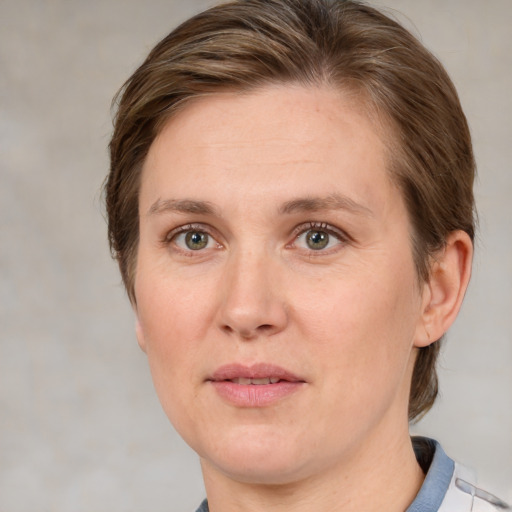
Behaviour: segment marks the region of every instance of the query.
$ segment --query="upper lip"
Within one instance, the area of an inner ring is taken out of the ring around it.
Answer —
[[[263,363],[259,363],[248,366],[242,364],[235,363],[224,365],[215,370],[211,376],[206,380],[215,381],[226,381],[240,378],[255,379],[272,378],[292,382],[305,382],[305,381],[291,372],[283,368],[273,364]]]

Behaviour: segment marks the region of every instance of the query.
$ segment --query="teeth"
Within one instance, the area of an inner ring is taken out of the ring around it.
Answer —
[[[265,378],[253,378],[255,379],[247,378],[236,378],[231,380],[233,383],[243,385],[263,385],[274,384],[280,381],[280,379],[278,378],[272,378],[269,377]]]
[[[260,378],[258,379],[251,379],[251,383],[255,385],[263,385],[270,384],[270,378]]]

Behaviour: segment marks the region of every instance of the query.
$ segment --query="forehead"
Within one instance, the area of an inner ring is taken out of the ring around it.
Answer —
[[[347,191],[356,202],[371,202],[379,199],[379,188],[387,181],[386,148],[378,125],[366,115],[360,97],[324,87],[272,86],[248,93],[224,92],[195,99],[168,121],[152,144],[144,166],[141,193],[141,208],[151,199],[155,200],[166,194],[172,197],[190,194],[190,186],[195,184],[197,193],[205,194],[204,185],[208,184],[210,197],[217,191],[219,197],[260,196],[285,195],[291,186],[303,196],[307,196],[313,185],[318,194],[326,195],[337,187],[345,196]]]

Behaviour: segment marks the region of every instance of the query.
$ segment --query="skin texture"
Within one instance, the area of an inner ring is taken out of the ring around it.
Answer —
[[[407,404],[416,349],[439,338],[455,318],[469,277],[471,244],[464,233],[454,233],[434,263],[431,282],[418,284],[410,244],[410,227],[403,199],[386,172],[386,148],[377,129],[361,112],[355,99],[329,89],[272,86],[247,94],[224,93],[195,100],[168,123],[152,145],[143,170],[140,198],[140,238],[135,285],[138,341],[148,358],[156,390],[171,423],[200,456],[211,510],[382,510],[405,510],[419,489],[423,476],[414,458],[408,433]],[[291,393],[262,406],[240,406],[221,396],[210,379],[221,366],[237,364],[249,367],[257,363],[279,365],[301,381]],[[307,239],[316,236],[329,237],[326,247],[312,249]],[[187,246],[187,234],[206,245]]]

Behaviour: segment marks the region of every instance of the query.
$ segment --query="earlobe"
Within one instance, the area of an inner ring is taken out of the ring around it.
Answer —
[[[135,330],[137,339],[139,346],[142,350],[142,351],[146,353],[146,343],[142,327],[138,318],[139,317],[136,317]]]
[[[468,234],[463,231],[455,231],[448,236],[445,247],[433,258],[429,280],[424,286],[422,306],[422,317],[415,340],[415,347],[424,347],[440,339],[453,323],[459,311],[470,279],[473,250],[473,244]]]

